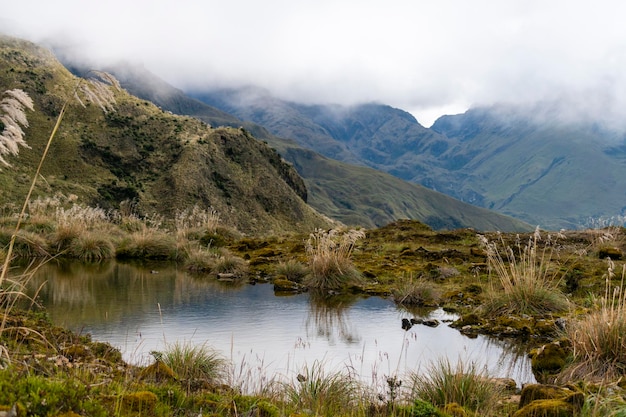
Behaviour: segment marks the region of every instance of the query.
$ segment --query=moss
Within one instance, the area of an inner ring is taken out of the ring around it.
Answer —
[[[154,414],[158,400],[157,396],[153,393],[148,391],[141,391],[133,393],[122,395],[122,405],[125,411],[139,412],[144,416],[149,416]]]
[[[452,417],[468,417],[468,414],[466,410],[461,406],[457,403],[450,403],[445,405],[443,410],[446,414],[451,416]]]
[[[176,381],[177,377],[172,369],[160,360],[158,360],[151,365],[143,369],[140,373],[140,378],[146,380],[158,382],[169,381]]]
[[[536,374],[553,374],[561,370],[565,365],[568,354],[558,341],[541,346],[539,349],[532,350],[530,354],[532,371]]]
[[[304,287],[296,282],[283,278],[277,278],[273,280],[274,288],[274,292],[299,292],[303,291]]]
[[[515,412],[512,417],[574,417],[574,408],[571,404],[559,399],[543,399],[541,400],[536,400],[526,405]]]

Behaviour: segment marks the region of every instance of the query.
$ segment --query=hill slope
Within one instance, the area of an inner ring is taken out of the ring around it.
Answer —
[[[31,43],[0,36],[0,92],[12,89],[22,89],[33,99],[35,111],[26,111],[30,126],[25,131],[25,139],[31,148],[22,148],[17,155],[6,159],[13,166],[0,170],[0,205],[19,204],[23,199],[48,137],[64,102],[69,97],[70,105],[44,165],[36,196],[50,196],[56,193],[75,194],[81,202],[106,207],[117,207],[122,200],[135,200],[139,211],[146,214],[158,213],[172,219],[176,212],[197,205],[217,209],[223,222],[247,233],[273,233],[287,230],[300,231],[329,225],[329,221],[306,204],[306,186],[296,171],[267,145],[255,139],[243,129],[227,128],[214,129],[194,118],[178,116],[162,110],[151,103],[132,96],[123,90],[107,87],[100,92],[111,95],[111,106],[100,107],[101,102],[92,99],[80,88],[77,96],[72,93],[78,81],[50,52]],[[95,84],[91,84],[92,92],[99,92]]]
[[[491,209],[546,228],[576,228],[587,223],[589,219],[625,215],[626,211],[620,190],[626,189],[626,178],[623,160],[624,136],[589,123],[564,122],[558,118],[557,105],[541,105],[532,110],[499,106],[487,109],[473,109],[462,115],[441,117],[430,130],[423,127],[408,113],[385,105],[367,104],[350,107],[331,105],[305,105],[277,99],[265,91],[253,88],[242,88],[193,93],[198,99],[250,121],[261,124],[274,134],[292,138],[302,145],[338,160],[369,166],[391,174],[405,180],[418,183],[475,205]]]
[[[376,170],[344,163],[326,158],[301,146],[293,140],[280,138],[273,135],[262,126],[241,120],[185,95],[182,91],[168,85],[143,68],[122,64],[107,69],[117,76],[124,87],[145,99],[152,100],[161,107],[176,113],[191,115],[213,125],[243,126],[257,137],[266,141],[291,163],[304,179],[308,190],[308,201],[314,208],[330,217],[346,224],[373,227],[381,226],[403,217],[422,221],[437,229],[471,227],[481,230],[517,231],[530,229],[529,225],[515,219],[469,205],[416,184],[409,183]]]

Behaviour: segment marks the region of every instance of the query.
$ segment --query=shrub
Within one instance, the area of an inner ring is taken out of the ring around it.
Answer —
[[[503,398],[503,389],[484,374],[478,371],[474,363],[468,364],[460,360],[454,368],[448,359],[441,359],[435,363],[432,363],[425,373],[415,373],[411,375],[412,383],[412,397],[426,401],[442,409],[447,404],[455,403],[482,416],[494,415],[497,408],[498,402]]]
[[[336,229],[329,230],[328,232],[318,229],[311,234],[305,248],[311,273],[305,281],[306,286],[323,290],[332,289],[338,289],[347,285],[359,283],[361,279],[361,274],[353,265],[350,258],[357,241],[365,237],[365,232],[357,230],[350,230],[343,233]]]
[[[564,377],[569,378],[597,379],[604,380],[618,378],[623,375],[626,364],[626,338],[622,335],[626,334],[626,291],[624,287],[626,271],[626,266],[623,267],[621,280],[619,286],[613,286],[610,281],[615,277],[613,260],[608,259],[608,271],[605,277],[606,281],[604,296],[600,298],[599,307],[579,320],[568,324],[565,329],[567,336],[571,343],[573,355],[572,362],[564,372]]]
[[[505,244],[501,237],[499,242],[490,242],[483,236],[479,236],[486,250],[490,271],[494,271],[501,288],[492,288],[483,307],[486,313],[491,315],[514,314],[527,314],[532,315],[563,311],[568,308],[568,300],[558,287],[560,282],[550,270],[554,241],[549,240],[543,249],[539,249],[540,234],[538,228],[524,247],[518,242],[515,249]]]

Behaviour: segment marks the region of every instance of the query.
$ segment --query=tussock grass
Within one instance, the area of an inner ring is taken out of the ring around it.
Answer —
[[[484,371],[480,371],[474,363],[467,363],[459,360],[454,367],[448,359],[441,359],[429,365],[426,373],[413,373],[410,377],[412,383],[411,396],[415,399],[426,401],[442,409],[447,405],[454,403],[481,416],[490,416],[497,415],[499,401],[503,398],[503,390]]]
[[[146,229],[140,232],[132,233],[121,241],[116,253],[119,258],[135,258],[158,259],[175,259],[177,251],[177,245],[175,239],[164,232],[151,229]]]
[[[280,263],[276,266],[275,273],[276,276],[282,278],[295,282],[300,283],[304,282],[311,273],[310,269],[306,265],[296,260],[291,259]]]
[[[318,229],[310,235],[305,247],[311,273],[304,283],[309,287],[323,290],[338,289],[348,285],[360,283],[362,277],[360,273],[354,266],[351,260],[351,256],[357,241],[365,237],[365,232],[353,229],[343,232],[337,229],[326,231]]]
[[[225,381],[228,368],[228,362],[216,351],[205,344],[201,345],[194,345],[189,342],[177,342],[167,345],[162,357],[163,362],[173,370],[177,377],[185,383],[188,389],[197,388],[204,386],[217,386]]]
[[[626,373],[626,322],[626,291],[625,285],[626,265],[622,268],[621,279],[618,285],[613,285],[612,281],[615,277],[615,263],[609,259],[607,272],[605,276],[605,293],[599,300],[599,305],[590,313],[566,326],[566,334],[572,345],[572,362],[564,371],[562,377],[592,380],[615,380]]]
[[[500,236],[500,241],[490,242],[483,236],[479,236],[487,253],[487,258],[490,269],[496,276],[500,288],[492,288],[483,306],[485,312],[492,315],[509,314],[521,314],[538,315],[548,313],[565,311],[568,307],[568,300],[559,288],[560,280],[551,266],[556,241],[549,236],[542,249],[539,245],[542,238],[538,228],[525,245],[518,241],[514,247],[508,246]]]
[[[203,235],[207,233],[214,234],[220,224],[220,217],[218,212],[212,207],[204,208],[196,205],[189,209],[177,212],[175,218],[175,226],[178,238],[187,238],[189,234],[196,234]]]
[[[313,415],[322,416],[353,415],[360,406],[360,402],[363,397],[363,389],[359,383],[348,375],[340,372],[327,373],[322,362],[316,361],[310,366],[305,367],[292,384],[286,384],[284,388],[288,403],[297,410],[306,410]]]
[[[116,250],[114,244],[106,237],[94,232],[87,232],[81,234],[76,238],[72,240],[69,246],[69,254],[78,259],[85,261],[101,261],[115,257]]]
[[[414,279],[412,275],[407,278],[402,279],[400,283],[392,291],[395,302],[402,305],[409,306],[433,306],[438,304],[440,299],[440,292],[435,284],[424,278],[418,278]]]

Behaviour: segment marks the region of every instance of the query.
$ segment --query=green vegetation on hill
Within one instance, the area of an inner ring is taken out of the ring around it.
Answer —
[[[495,230],[512,231],[531,230],[530,226],[512,218],[467,204],[415,184],[410,183],[364,166],[349,164],[322,156],[303,147],[294,140],[280,138],[273,135],[260,125],[243,121],[187,96],[182,92],[168,85],[145,70],[123,65],[107,69],[119,77],[121,84],[130,91],[147,100],[152,100],[163,109],[195,117],[212,125],[242,126],[256,137],[267,142],[292,164],[305,181],[308,191],[308,203],[318,211],[347,225],[357,225],[370,228],[384,225],[397,219],[406,218],[422,221],[437,229],[449,229],[459,227],[471,227],[481,230]],[[412,116],[402,112],[404,118]],[[318,136],[311,136],[311,140],[317,140]],[[332,152],[340,152],[336,146]]]
[[[213,128],[195,118],[175,115],[117,89],[107,86],[112,96],[111,107],[103,109],[99,106],[73,93],[78,81],[46,50],[30,43],[6,37],[0,37],[0,92],[17,88],[26,92],[34,102],[34,111],[26,111],[29,124],[24,138],[30,148],[22,148],[17,156],[10,157],[8,162],[13,166],[0,170],[0,206],[16,204],[23,200],[44,147],[64,102],[69,99],[69,106],[43,167],[42,176],[33,196],[75,195],[81,203],[106,208],[118,208],[123,201],[132,201],[138,214],[147,216],[155,214],[171,218],[179,211],[187,209],[197,204],[215,209],[225,223],[245,233],[276,233],[284,231],[308,230],[329,225],[329,221],[306,204],[307,193],[305,184],[294,169],[266,144],[257,140],[242,128]]]

